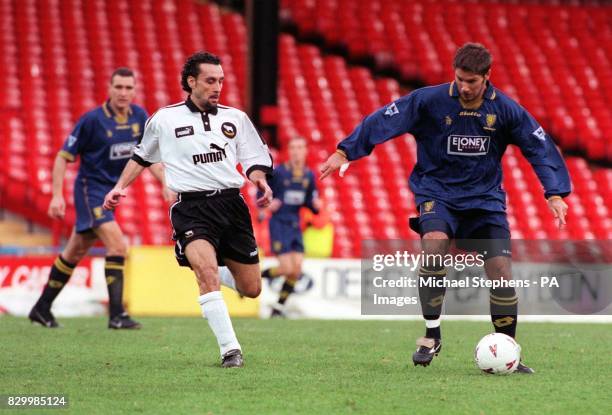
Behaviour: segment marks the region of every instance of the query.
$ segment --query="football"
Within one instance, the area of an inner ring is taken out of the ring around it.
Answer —
[[[492,333],[482,338],[477,345],[475,351],[475,360],[478,367],[484,372],[490,374],[509,374],[515,371],[520,361],[521,347],[512,337],[501,333]]]

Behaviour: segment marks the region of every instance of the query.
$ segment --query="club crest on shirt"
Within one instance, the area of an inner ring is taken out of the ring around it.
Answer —
[[[486,117],[486,123],[488,127],[493,127],[496,121],[496,114],[487,114]]]
[[[221,126],[221,131],[225,137],[231,139],[235,138],[237,132],[237,128],[236,127],[233,123],[229,122],[224,122]]]
[[[140,134],[140,124],[138,123],[132,123],[131,126],[132,132],[132,136],[134,137],[138,137]]]
[[[428,201],[423,203],[423,213],[431,213],[433,210],[435,203],[435,201]]]
[[[485,122],[486,120],[486,127],[482,127],[486,130],[495,131],[495,128],[492,127],[495,125],[496,119],[496,114],[487,114],[486,117]]]

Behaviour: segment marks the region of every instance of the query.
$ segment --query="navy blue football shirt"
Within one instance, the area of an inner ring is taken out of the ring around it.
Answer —
[[[299,210],[303,205],[315,213],[318,213],[314,207],[313,202],[316,198],[316,188],[315,177],[312,171],[306,167],[302,170],[292,169],[287,162],[276,167],[273,172],[272,178],[269,182],[274,198],[281,200],[282,204],[278,211],[273,213],[272,219],[296,222],[299,222]]]
[[[86,113],[80,118],[72,132],[66,140],[59,154],[69,161],[76,161],[76,155],[80,156],[80,162],[78,178],[85,178],[90,183],[111,186],[115,185],[127,162],[132,155],[133,149],[142,136],[147,118],[146,110],[132,103],[129,110],[128,117],[121,117],[113,112],[109,104],[105,102],[104,104]]]
[[[488,83],[482,104],[477,109],[466,109],[460,104],[458,86],[453,82],[419,89],[368,115],[349,136],[339,143],[338,148],[352,161],[370,154],[375,146],[404,133],[410,133],[415,137],[417,145],[417,162],[410,177],[410,188],[415,195],[417,205],[430,200],[437,200],[450,208],[459,210],[478,209],[493,211],[504,211],[506,198],[502,185],[502,171],[501,158],[508,145],[515,143],[533,167],[543,187],[546,198],[553,195],[567,196],[571,190],[571,182],[567,168],[552,139],[529,113],[516,102]]]

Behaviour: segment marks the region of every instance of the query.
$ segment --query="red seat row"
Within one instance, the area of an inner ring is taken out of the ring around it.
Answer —
[[[178,80],[183,58],[196,49],[207,49],[222,56],[226,78],[222,99],[224,104],[244,108],[247,32],[243,16],[222,10],[216,5],[183,0],[152,1],[0,0],[0,22],[5,30],[0,35],[0,152],[5,162],[0,165],[0,204],[46,226],[52,224],[45,214],[51,195],[51,169],[55,154],[81,113],[104,101],[111,69],[121,65],[131,66],[139,73],[137,100],[150,111],[184,98]],[[316,169],[334,149],[337,142],[351,132],[364,115],[406,93],[395,79],[374,77],[368,68],[349,66],[344,58],[324,54],[315,46],[298,43],[292,36],[282,35],[279,47],[279,137],[281,144],[297,134],[306,137],[310,143],[309,164]],[[369,158],[353,163],[344,179],[334,176],[318,184],[335,227],[334,256],[359,257],[361,239],[418,238],[408,227],[408,218],[416,212],[413,197],[407,186],[407,178],[416,160],[416,144],[409,135],[381,144]],[[510,225],[515,238],[612,238],[612,225],[610,217],[612,170],[592,168],[581,158],[567,157],[576,192],[568,199],[572,209],[567,228],[560,231],[546,214],[546,206],[537,180],[518,150],[510,148],[504,160],[505,186],[508,193]],[[116,212],[121,225],[133,243],[154,244],[172,243],[166,205],[162,200],[159,186],[150,174],[145,174],[133,185],[125,204]],[[366,32],[389,54],[377,56],[391,61],[400,54],[391,53],[399,40],[388,40],[385,30],[400,30],[408,17],[397,14],[396,2],[389,2],[389,13],[375,1],[363,11],[360,7],[346,6],[358,16],[388,16],[400,27],[381,26],[375,19]],[[538,87],[510,82],[516,79],[515,67],[510,64],[498,81],[511,92],[536,90],[555,102],[565,103],[570,96],[563,89],[546,90],[547,82],[531,76]],[[449,51],[436,46],[426,50],[408,45],[408,54],[428,62],[428,71],[440,81],[447,72]],[[405,5],[413,12],[411,24],[442,23],[453,13],[442,10],[437,18],[419,1]],[[553,115],[574,129],[580,128],[585,111],[568,103],[567,108],[557,104]],[[411,39],[423,42],[465,35],[460,28],[450,28],[436,32],[409,30]],[[254,223],[258,241],[267,254],[270,239],[265,224]],[[541,107],[544,119],[551,110],[541,95],[524,96]],[[70,196],[68,215],[61,232],[66,235],[75,216]],[[67,171],[66,196],[70,195],[76,171],[74,165]],[[342,39],[353,32],[351,19],[342,19]],[[343,1],[316,2],[326,14]],[[499,11],[498,24],[507,25],[514,18]],[[406,69],[418,74],[422,66],[409,64]],[[369,53],[370,42],[362,42],[363,53]],[[519,47],[501,38],[510,51]],[[560,77],[556,71],[544,78],[555,80]],[[596,95],[584,99],[596,106]],[[246,186],[245,192],[254,197],[254,188]],[[322,17],[315,30],[326,28]],[[338,29],[334,39],[341,40]],[[491,31],[491,37],[501,36]]]
[[[302,34],[321,34],[330,45],[344,45],[353,57],[372,56],[380,68],[393,67],[406,79],[419,79],[431,84],[447,82],[452,75],[452,57],[457,47],[468,41],[482,42],[491,50],[494,56],[492,81],[529,110],[557,140],[564,149],[582,151],[591,159],[612,161],[612,111],[607,103],[612,95],[612,8],[607,1],[592,1],[585,5],[569,2],[550,4],[543,2],[507,2],[491,0],[480,0],[468,7],[460,0],[369,1],[357,2],[350,0],[282,0],[282,17],[297,25]]]

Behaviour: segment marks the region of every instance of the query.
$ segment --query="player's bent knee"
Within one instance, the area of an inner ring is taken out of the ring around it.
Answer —
[[[490,258],[485,261],[485,269],[488,279],[512,279],[511,272],[511,262],[510,258],[502,256]]]
[[[83,247],[77,247],[75,248],[70,250],[66,250],[61,254],[63,258],[67,261],[71,263],[76,263],[80,261],[86,255],[88,250]]]
[[[256,298],[260,295],[262,287],[261,286],[261,280],[258,279],[248,284],[246,284],[246,287],[241,287],[240,292],[243,296],[250,298]]]
[[[63,259],[70,263],[75,264],[79,262],[87,255],[89,248],[84,246],[77,246],[70,249],[65,249],[61,255]]]
[[[300,273],[298,270],[294,269],[291,270],[291,271],[286,274],[286,279],[293,281],[297,281],[297,280],[299,277]]]
[[[447,234],[439,231],[427,232],[429,233],[424,234],[421,242],[423,250],[426,254],[444,254],[447,252],[449,244],[449,239]]]
[[[447,234],[443,232],[439,231],[431,231],[433,232],[428,232],[423,235],[422,239],[425,240],[448,240],[449,238]]]

